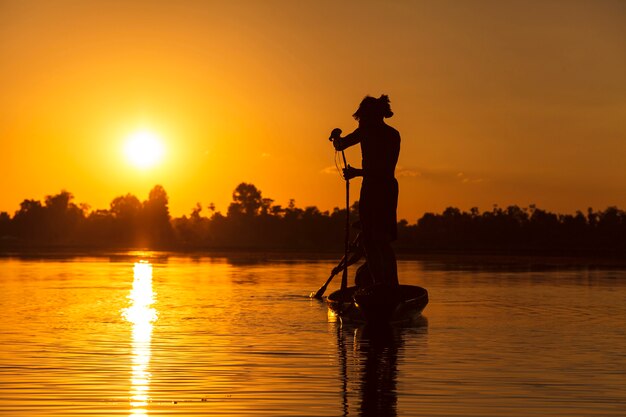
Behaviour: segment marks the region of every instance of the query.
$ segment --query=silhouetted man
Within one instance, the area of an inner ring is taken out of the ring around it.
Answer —
[[[360,142],[362,157],[362,168],[358,169],[350,166],[344,169],[344,176],[349,179],[359,176],[363,177],[359,203],[359,211],[362,230],[363,244],[369,270],[375,284],[398,285],[396,258],[390,243],[397,238],[397,225],[396,214],[398,195],[398,184],[395,178],[395,167],[398,159],[400,147],[400,136],[398,131],[385,123],[384,119],[393,116],[388,96],[382,95],[378,99],[368,96],[363,99],[353,116],[359,123],[359,127],[353,132],[341,138],[339,128],[330,133],[336,150],[343,150]]]

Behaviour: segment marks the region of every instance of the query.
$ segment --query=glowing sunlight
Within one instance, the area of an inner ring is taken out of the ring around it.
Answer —
[[[130,306],[123,310],[122,315],[128,322],[132,323],[132,353],[131,398],[131,415],[146,416],[147,411],[150,377],[149,366],[151,351],[152,324],[157,318],[157,311],[151,306],[155,301],[152,285],[152,265],[144,260],[134,264],[133,273],[134,277],[133,286],[128,297],[130,301]]]
[[[153,132],[142,130],[133,133],[127,137],[124,149],[125,154],[127,159],[130,164],[137,168],[144,169],[150,168],[162,161],[165,151],[161,138]]]

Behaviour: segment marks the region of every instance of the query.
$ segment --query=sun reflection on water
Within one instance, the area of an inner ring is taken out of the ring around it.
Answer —
[[[132,324],[132,363],[131,386],[131,416],[147,416],[147,407],[149,399],[149,392],[150,378],[149,365],[151,353],[151,340],[153,323],[157,318],[157,312],[152,306],[155,301],[155,295],[152,286],[152,277],[153,267],[149,262],[141,261],[134,264],[133,272],[134,280],[129,296],[130,305],[122,311],[123,318]]]

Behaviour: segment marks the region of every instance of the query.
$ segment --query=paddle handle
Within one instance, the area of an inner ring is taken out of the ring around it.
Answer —
[[[342,291],[348,287],[348,260],[350,237],[350,217],[349,194],[349,180],[350,179],[346,178],[346,215],[345,234],[344,257],[346,260],[346,264],[343,270],[341,286]],[[343,150],[341,151],[345,169],[348,166],[345,154]]]

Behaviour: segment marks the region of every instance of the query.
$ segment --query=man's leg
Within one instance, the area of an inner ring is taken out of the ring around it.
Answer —
[[[399,285],[399,283],[395,253],[389,241],[382,244],[382,254],[384,269],[384,275],[386,282],[393,286]]]
[[[385,282],[385,270],[383,254],[381,248],[380,242],[373,238],[367,234],[364,234],[363,245],[369,270],[374,284],[381,284]]]

